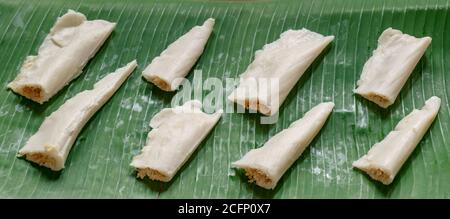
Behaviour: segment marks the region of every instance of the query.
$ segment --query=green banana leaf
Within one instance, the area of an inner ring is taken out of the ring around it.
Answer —
[[[449,105],[450,87],[450,0],[389,0],[245,1],[209,1],[87,0],[83,1],[27,0],[0,0],[0,84],[0,197],[61,197],[92,198],[450,198],[450,109]],[[202,23],[207,17],[215,17],[216,25],[203,54],[187,78],[192,82],[194,70],[203,70],[203,78],[216,77],[221,79],[238,77],[253,59],[255,51],[276,39],[285,30],[305,28],[326,35],[335,35],[335,39],[298,82],[281,107],[278,122],[270,125],[260,125],[260,114],[225,114],[216,126],[170,183],[163,183],[136,179],[134,170],[129,165],[131,160],[143,147],[150,128],[147,123],[159,110],[170,106],[174,93],[164,92],[142,79],[141,73],[148,63],[171,43],[193,26]],[[7,83],[15,78],[26,55],[35,54],[57,17],[65,13],[68,8],[83,12],[90,19],[102,19],[117,22],[117,28],[92,60],[88,63],[80,77],[73,81],[48,102],[40,105],[15,94],[6,88]],[[97,79],[136,58],[140,66],[110,100],[85,126],[71,150],[64,171],[54,172],[15,156],[18,151],[37,130],[45,117],[78,92],[91,88]],[[415,36],[431,36],[433,41],[392,106],[385,110],[352,93],[363,66],[377,45],[377,38],[386,27],[392,27]],[[274,190],[265,190],[248,183],[243,173],[230,168],[230,163],[240,158],[249,150],[260,146],[272,136],[303,116],[306,111],[322,101],[333,101],[337,106],[322,130],[304,153],[284,175]],[[372,180],[365,174],[352,168],[351,164],[391,131],[398,121],[434,94],[443,100],[438,117],[390,186],[386,186]]]

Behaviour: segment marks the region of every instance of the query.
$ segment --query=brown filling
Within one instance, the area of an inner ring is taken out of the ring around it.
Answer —
[[[170,84],[163,80],[159,77],[155,76],[151,77],[150,79],[156,86],[165,91],[171,91],[171,89]]]
[[[142,179],[146,176],[153,180],[163,181],[167,181],[168,176],[167,176],[159,171],[154,169],[147,168],[139,169],[141,168],[137,169],[137,176]]]
[[[31,154],[27,154],[26,156],[26,159],[36,163],[42,166],[48,167],[52,169],[55,165],[56,164],[56,160],[48,155],[47,154],[39,153],[35,153]]]
[[[255,182],[259,185],[267,186],[267,187],[271,186],[273,182],[272,181],[265,173],[257,169],[253,168],[245,168],[245,173],[248,178],[250,183]]]
[[[367,95],[367,98],[379,104],[379,105],[386,106],[388,103],[389,105],[389,99],[387,97],[377,94],[372,93],[372,94]]]
[[[373,168],[375,169],[370,169],[368,172],[369,175],[373,178],[380,181],[385,184],[389,184],[390,182],[390,175],[386,173],[386,172],[379,168]]]
[[[248,109],[251,109],[259,111],[261,113],[266,115],[270,115],[271,112],[269,108],[262,104],[260,104],[259,100],[256,100],[256,103],[252,102],[252,104],[247,98],[244,103],[244,107]],[[255,108],[256,105],[256,109]]]
[[[24,86],[22,89],[24,96],[26,96],[30,98],[31,99],[35,100],[39,100],[43,98],[42,91],[43,90],[39,87],[31,86]]]

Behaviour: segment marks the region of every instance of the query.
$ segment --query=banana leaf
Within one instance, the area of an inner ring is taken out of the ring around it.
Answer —
[[[0,0],[0,84],[0,197],[47,198],[73,197],[78,198],[450,198],[450,87],[450,6],[448,0],[385,0],[249,1],[219,1],[171,0],[165,1],[133,0]],[[142,70],[172,42],[195,25],[200,24],[209,17],[215,17],[216,24],[204,52],[186,79],[194,81],[194,70],[201,70],[203,79],[214,77],[221,79],[238,77],[253,59],[255,51],[278,38],[285,30],[305,28],[326,35],[335,35],[335,39],[300,79],[281,107],[276,124],[260,124],[260,113],[226,113],[170,183],[165,183],[136,179],[136,174],[129,164],[133,156],[139,153],[150,130],[149,121],[160,110],[170,106],[175,93],[162,91],[141,77]],[[117,22],[116,29],[98,52],[85,67],[82,74],[63,89],[47,103],[40,105],[15,94],[6,88],[7,83],[14,79],[27,55],[35,54],[57,17],[65,13],[69,8],[82,12],[90,19],[102,19]],[[113,97],[105,104],[82,130],[71,151],[63,171],[55,172],[16,157],[17,152],[38,129],[44,118],[80,91],[90,89],[98,79],[136,58],[140,65]],[[386,110],[352,93],[363,66],[377,45],[377,37],[389,26],[418,37],[429,36],[434,40],[416,67],[394,104]],[[284,175],[274,190],[266,190],[249,183],[243,173],[230,168],[230,163],[240,158],[251,149],[259,147],[272,136],[303,116],[310,108],[323,101],[333,101],[336,105],[333,113],[321,131],[303,154]],[[436,120],[401,170],[392,185],[386,186],[372,180],[365,174],[352,168],[351,163],[367,152],[373,144],[383,139],[398,121],[434,94],[442,99],[442,105]]]

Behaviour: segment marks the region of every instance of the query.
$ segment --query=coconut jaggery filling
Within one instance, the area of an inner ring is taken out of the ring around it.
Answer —
[[[168,180],[168,176],[164,174],[157,170],[149,168],[141,168],[137,169],[137,176],[142,179],[146,176],[150,178],[151,180],[155,180],[167,182]]]
[[[367,171],[367,172],[372,178],[382,182],[384,184],[389,184],[391,182],[390,175],[381,169],[379,168],[373,168],[368,170]]]
[[[56,164],[56,160],[52,157],[47,154],[43,153],[32,153],[30,154],[26,154],[26,159],[43,166],[47,167],[53,170]]]
[[[374,93],[371,93],[367,95],[367,99],[368,99],[374,102],[383,107],[384,107],[388,106],[390,102],[388,98],[386,96]]]
[[[259,185],[266,187],[271,187],[273,183],[273,181],[263,172],[257,169],[253,168],[244,168],[245,172],[245,174],[248,178],[250,183],[251,183],[255,182],[258,186]]]
[[[39,101],[43,98],[42,89],[40,87],[34,86],[24,86],[22,89],[23,95],[33,100]]]
[[[267,105],[261,104],[259,100],[256,100],[256,104],[255,102],[251,102],[249,99],[245,99],[244,103],[244,107],[248,109],[250,109],[258,111],[263,114],[268,115],[272,114],[271,113],[271,109],[266,106]]]
[[[151,82],[155,84],[156,86],[165,91],[170,91],[172,90],[170,84],[166,82],[166,81],[157,76],[151,76],[150,78]]]

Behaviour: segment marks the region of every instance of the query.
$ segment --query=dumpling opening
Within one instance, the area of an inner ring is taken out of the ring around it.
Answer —
[[[249,168],[244,168],[245,172],[245,174],[248,178],[250,183],[251,183],[255,182],[258,185],[264,188],[269,189],[273,189],[273,181],[267,174],[260,170],[255,168],[253,168],[247,167]]]
[[[157,76],[150,76],[149,79],[150,81],[162,90],[167,91],[172,91],[172,89],[170,85],[170,83],[169,83],[163,79]]]
[[[22,90],[23,95],[35,101],[40,102],[42,101],[44,94],[43,96],[43,91],[41,87],[37,86],[35,86],[27,85],[23,87]]]
[[[56,168],[56,163],[57,163],[55,158],[46,153],[29,153],[31,154],[26,154],[26,159],[33,162],[38,164],[42,166],[44,166],[53,170],[58,170],[60,169]]]
[[[166,182],[167,182],[171,179],[167,175],[158,170],[150,168],[138,168],[137,171],[137,176],[141,179],[145,178],[146,176],[152,180],[156,180]]]

